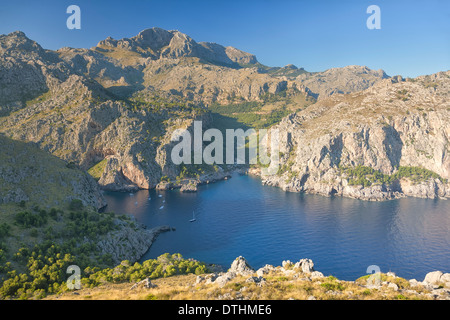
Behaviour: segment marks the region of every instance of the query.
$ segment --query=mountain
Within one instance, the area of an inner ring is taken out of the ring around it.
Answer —
[[[234,48],[212,43],[198,42],[180,32],[154,28],[145,30],[133,37],[118,40],[107,38],[91,49],[62,48],[56,51],[46,50],[20,31],[0,36],[0,131],[11,139],[34,142],[42,149],[68,162],[72,162],[91,173],[102,187],[109,190],[131,190],[159,187],[179,187],[227,177],[227,168],[223,166],[177,166],[168,161],[173,144],[170,139],[175,129],[184,128],[192,130],[193,120],[202,120],[204,127],[224,127],[232,123],[236,126],[245,125],[266,127],[279,122],[284,115],[301,110],[315,102],[316,98],[340,92],[346,93],[366,89],[387,77],[384,72],[356,66],[338,68],[320,73],[311,73],[291,65],[281,68],[268,68],[259,63],[255,56]]]
[[[135,52],[144,57],[148,57],[152,60],[157,60],[163,58],[195,57],[210,63],[237,67],[241,64],[256,64],[257,60],[255,56],[232,47],[225,47],[216,43],[204,42],[198,43],[189,36],[178,31],[169,31],[159,28],[150,28],[142,31],[134,37],[115,40],[110,37],[104,40],[99,42],[95,49],[110,53],[122,49],[129,51]]]

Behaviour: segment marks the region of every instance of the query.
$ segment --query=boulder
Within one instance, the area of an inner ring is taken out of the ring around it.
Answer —
[[[264,267],[262,267],[256,271],[257,276],[261,277],[266,274],[267,274],[272,271],[276,268],[271,265],[266,264]]]
[[[441,278],[443,274],[441,271],[434,271],[426,274],[426,275],[423,282],[426,284],[437,284],[441,282]]]
[[[140,286],[144,286],[142,287],[148,289],[157,287],[157,285],[151,283],[150,277],[145,279],[133,285],[130,289],[132,290]]]
[[[258,277],[253,276],[249,278],[244,282],[254,283],[259,285],[260,286],[264,285],[266,281],[262,276],[258,276]]]
[[[301,259],[299,262],[295,263],[294,268],[301,269],[303,273],[310,273],[314,271],[314,267],[313,269],[314,264],[312,260],[310,259]]]
[[[238,275],[248,276],[252,275],[255,271],[249,264],[245,258],[241,256],[240,256],[234,260],[230,267],[229,272],[232,272]]]
[[[216,283],[221,287],[222,287],[228,283],[230,281],[236,277],[236,273],[232,272],[228,272],[219,276],[215,279],[214,283]]]
[[[394,291],[398,291],[399,289],[398,285],[394,283],[390,282],[388,285],[388,288],[390,288],[394,290]]]
[[[312,279],[319,278],[323,278],[324,276],[322,272],[316,271],[312,271],[314,272],[311,272],[310,276]]]

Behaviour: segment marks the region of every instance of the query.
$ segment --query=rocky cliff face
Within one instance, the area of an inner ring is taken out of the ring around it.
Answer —
[[[280,132],[280,150],[282,155],[280,169],[277,175],[262,177],[265,184],[274,185],[290,191],[301,191],[326,195],[340,195],[368,200],[383,200],[406,196],[413,196],[431,198],[446,198],[450,196],[450,186],[448,182],[450,175],[450,106],[448,97],[450,85],[450,72],[447,71],[406,81],[390,79],[383,80],[367,90],[347,95],[337,95],[324,99],[302,111],[284,118],[276,127]],[[378,172],[372,172],[364,168],[371,168]]]

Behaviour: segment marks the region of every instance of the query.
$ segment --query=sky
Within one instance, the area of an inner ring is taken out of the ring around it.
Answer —
[[[31,39],[37,41],[43,48],[55,50],[65,46],[90,48],[109,36],[118,39],[134,36],[144,29],[158,27],[169,30],[178,30],[188,35],[198,42],[204,41],[218,43],[225,46],[232,46],[255,55],[260,63],[273,67],[292,64],[310,71],[322,71],[330,68],[351,65],[363,65],[376,70],[383,69],[388,75],[410,77],[450,70],[450,0],[409,1],[405,0],[257,0],[200,1],[196,0],[130,0],[126,1],[108,0],[32,0],[0,0],[0,34],[6,34],[18,30],[23,31]],[[69,30],[65,24],[70,15],[66,12],[68,5],[78,5],[81,10],[81,30]],[[369,5],[377,5],[380,9],[381,29],[368,29],[366,23],[371,14],[366,12]]]

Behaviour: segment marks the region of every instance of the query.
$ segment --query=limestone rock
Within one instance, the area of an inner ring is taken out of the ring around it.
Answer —
[[[157,285],[153,284],[150,279],[151,278],[147,278],[133,285],[133,286],[129,289],[132,290],[140,286],[141,286],[146,289],[149,289],[157,287]]]
[[[260,268],[256,271],[256,273],[258,277],[262,277],[270,272],[275,270],[275,267],[271,265],[266,264],[266,265]]]
[[[419,77],[412,81],[393,82],[389,79],[381,80],[366,90],[346,95],[335,95],[323,99],[303,110],[285,117],[278,125],[271,128],[279,131],[277,141],[281,156],[277,174],[260,173],[263,184],[279,187],[288,191],[313,193],[328,196],[343,196],[365,200],[383,201],[409,196],[427,198],[448,198],[450,194],[450,156],[448,149],[450,126],[450,110],[448,102],[448,94],[450,87],[450,71]],[[371,168],[386,176],[394,176],[403,168],[419,168],[427,170],[429,174],[419,179],[412,174],[386,182],[376,181],[363,184],[345,173],[345,168],[357,168],[358,166]],[[433,107],[428,103],[435,100]],[[426,107],[428,112],[422,112]]]
[[[240,256],[233,261],[229,270],[229,271],[239,275],[247,276],[251,275],[255,272],[253,268],[252,268],[244,257]]]
[[[296,263],[295,262],[294,268],[297,269],[301,269],[303,273],[312,273],[314,270],[313,266],[315,265],[311,259],[301,259],[301,260]]]
[[[440,271],[435,271],[427,273],[423,281],[423,284],[428,285],[443,285],[448,288],[450,288],[450,273],[443,273]]]
[[[151,229],[147,229],[142,226],[135,228],[132,227],[125,222],[117,219],[116,223],[120,225],[119,229],[106,234],[97,244],[98,247],[103,254],[110,254],[115,264],[117,264],[124,260],[127,260],[133,263],[137,261],[147,252],[158,235],[162,232],[166,232],[172,229],[168,226],[162,226]],[[137,222],[134,223],[139,225]]]

